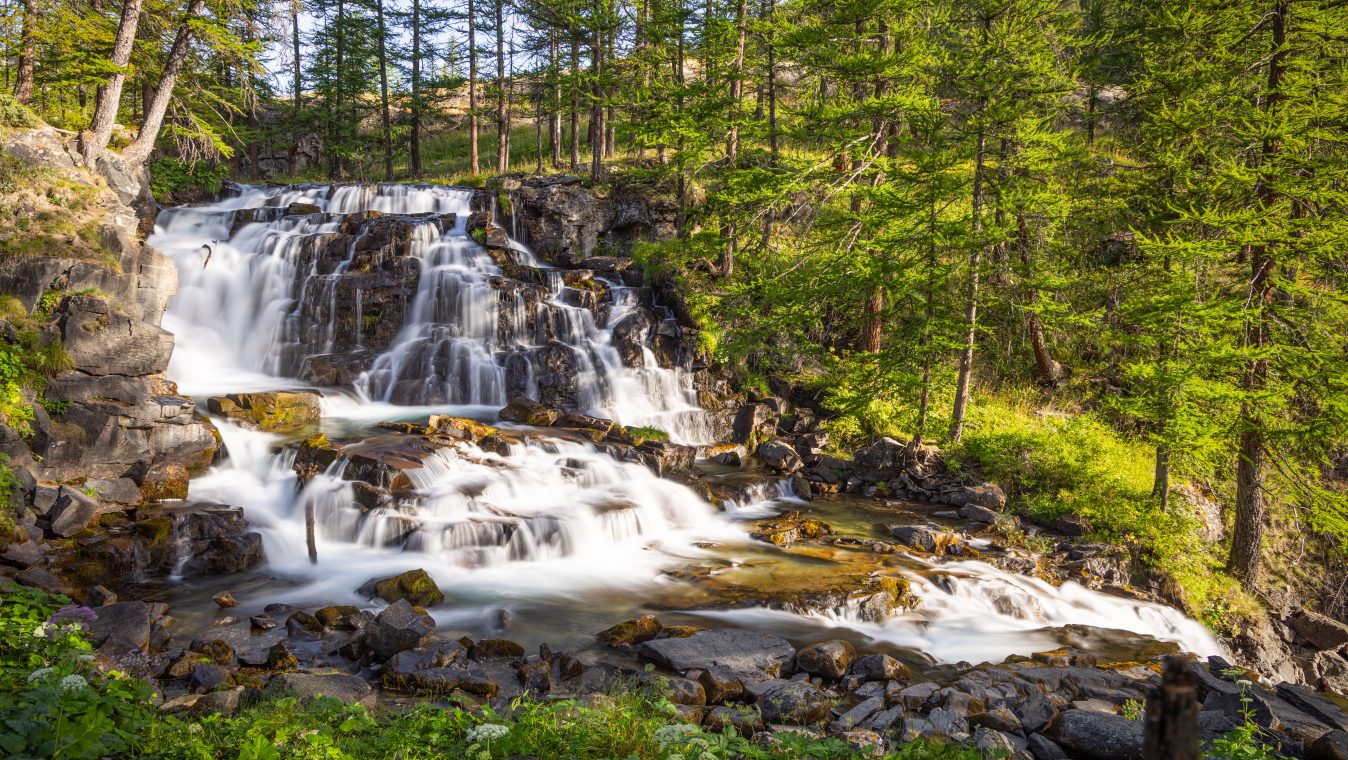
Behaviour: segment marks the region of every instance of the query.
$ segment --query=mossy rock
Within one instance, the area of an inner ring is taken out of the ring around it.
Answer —
[[[167,545],[172,540],[174,528],[172,519],[166,516],[160,516],[138,521],[135,525],[134,529],[136,533],[143,541],[146,547],[153,550]]]
[[[422,608],[438,605],[446,599],[436,583],[424,569],[415,569],[385,579],[372,579],[361,586],[358,592],[367,596],[378,597],[386,602],[391,603],[404,599],[416,607]]]
[[[224,416],[244,426],[271,432],[294,432],[317,424],[321,416],[318,393],[310,391],[268,391],[264,392],[231,394],[209,398],[207,404],[211,413]]]
[[[646,615],[636,619],[621,622],[597,634],[598,639],[609,646],[614,647],[633,646],[654,639],[661,633],[663,626],[654,615]]]
[[[496,428],[470,419],[446,415],[434,415],[429,418],[429,422],[425,429],[426,435],[445,436],[477,442],[498,432]]]

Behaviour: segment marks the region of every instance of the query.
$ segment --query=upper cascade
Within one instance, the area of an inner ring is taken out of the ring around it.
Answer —
[[[325,185],[281,188],[241,187],[237,196],[204,206],[167,209],[161,214],[151,242],[178,262],[181,288],[165,325],[180,337],[171,372],[186,392],[209,393],[275,386],[280,378],[323,386],[350,387],[367,400],[403,405],[500,407],[521,397],[603,418],[666,430],[676,442],[709,442],[716,436],[698,403],[690,369],[692,353],[671,313],[612,259],[595,258],[595,269],[558,269],[545,265],[495,222],[494,195],[463,188],[424,185]]]

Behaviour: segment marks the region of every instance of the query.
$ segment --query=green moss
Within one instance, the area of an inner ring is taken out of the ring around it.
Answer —
[[[643,426],[627,427],[623,429],[627,436],[630,438],[638,445],[645,442],[668,442],[670,438],[669,434],[662,430],[656,428]]]

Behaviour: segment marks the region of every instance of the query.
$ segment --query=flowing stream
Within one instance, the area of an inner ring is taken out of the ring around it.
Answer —
[[[823,558],[749,540],[747,521],[803,505],[771,481],[717,508],[684,485],[658,477],[640,463],[620,461],[585,440],[522,434],[503,451],[464,445],[423,452],[397,499],[370,507],[343,476],[347,457],[301,485],[292,468],[295,452],[282,437],[217,421],[229,458],[192,484],[192,499],[240,505],[264,538],[267,570],[235,588],[244,612],[270,602],[365,603],[354,591],[367,579],[415,568],[428,570],[450,597],[432,612],[442,627],[475,631],[502,629],[517,640],[566,644],[645,609],[679,610],[694,623],[720,619],[779,630],[801,639],[828,638],[840,629],[944,662],[994,660],[1058,646],[1064,625],[1119,629],[1171,641],[1201,655],[1221,650],[1205,628],[1172,609],[1088,590],[1071,582],[1059,588],[974,561],[934,565],[906,555],[880,562],[856,553]],[[368,185],[244,188],[239,196],[209,205],[164,210],[150,242],[177,262],[181,286],[163,322],[177,337],[169,375],[193,396],[323,385],[323,429],[336,437],[366,439],[347,451],[400,445],[373,423],[389,420],[422,421],[431,413],[470,417],[500,425],[495,412],[512,398],[559,393],[578,411],[624,424],[658,426],[680,443],[711,443],[714,436],[687,370],[660,366],[652,349],[653,328],[644,330],[637,357],[624,356],[615,328],[639,309],[673,320],[643,289],[612,278],[577,285],[513,240],[503,261],[465,232],[474,193],[458,187]],[[917,610],[874,621],[850,607],[794,612],[764,609],[751,598],[718,598],[715,588],[684,581],[679,568],[702,567],[742,588],[841,574],[863,566],[872,572],[906,577],[922,603]],[[849,503],[820,500],[810,508],[837,511],[835,527],[865,536],[867,525],[848,526]],[[311,504],[317,517],[318,563],[307,559],[304,513]],[[319,367],[339,367],[348,384],[316,383]],[[404,235],[406,248],[390,259],[383,235]]]

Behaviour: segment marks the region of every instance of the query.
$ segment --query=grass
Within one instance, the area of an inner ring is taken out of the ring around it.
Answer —
[[[1000,484],[1007,491],[1009,507],[1048,525],[1059,516],[1076,515],[1088,521],[1090,538],[1133,549],[1144,571],[1155,571],[1173,582],[1172,591],[1188,612],[1218,631],[1232,632],[1258,612],[1258,606],[1221,567],[1222,544],[1203,540],[1198,516],[1182,498],[1172,497],[1168,511],[1151,494],[1155,451],[1150,445],[1124,436],[1090,412],[1067,414],[1008,403],[1005,399],[982,397],[971,409],[970,419],[961,445],[949,452],[955,461]]]

